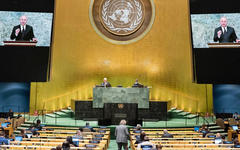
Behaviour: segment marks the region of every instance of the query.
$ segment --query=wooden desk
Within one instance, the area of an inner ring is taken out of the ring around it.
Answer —
[[[237,134],[237,131],[236,131],[229,129],[228,132],[228,141],[232,141],[232,136],[233,134]]]
[[[13,128],[11,127],[6,127],[8,128],[4,128],[5,134],[9,135],[9,137],[11,137],[13,133]]]

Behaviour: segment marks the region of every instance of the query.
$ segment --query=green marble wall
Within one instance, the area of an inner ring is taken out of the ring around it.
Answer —
[[[149,88],[119,88],[115,87],[111,88],[95,87],[97,88],[93,88],[93,108],[102,108],[104,107],[104,103],[138,103],[138,108],[149,108]]]

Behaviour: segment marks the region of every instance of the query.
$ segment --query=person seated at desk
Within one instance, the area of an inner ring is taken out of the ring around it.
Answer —
[[[35,125],[34,124],[35,129],[40,130],[42,130],[41,122],[42,121],[38,119]]]
[[[62,149],[65,150],[70,150],[70,143],[68,141],[64,141],[62,145]]]
[[[140,124],[136,124],[138,125],[134,128],[134,133],[141,133],[142,126]]]
[[[103,80],[103,84],[102,82],[101,86],[106,87],[111,87],[111,85],[107,80],[107,78],[104,78]]]
[[[163,131],[162,139],[163,138],[173,138],[173,135],[169,133],[168,132],[165,128]]]
[[[73,141],[72,136],[68,136],[66,139],[66,143],[67,141],[69,143],[71,147],[78,147],[78,145],[76,145]]]
[[[31,131],[33,135],[38,135],[36,136],[40,135],[40,133],[36,131],[42,130],[41,121],[38,119],[36,123],[36,124],[31,125],[29,129],[27,129]]]
[[[203,123],[201,130],[200,128],[200,133],[203,133],[203,135],[201,136],[205,137],[206,137],[206,136],[209,132],[209,131],[208,127],[204,124]]]
[[[74,138],[83,139],[83,136],[81,131],[79,130],[77,130],[76,133],[77,134],[73,136]]]
[[[34,126],[30,126],[28,130],[27,128],[27,130],[31,131],[32,135],[34,135],[39,136],[40,134],[40,133],[36,131],[38,131]]]
[[[86,126],[82,129],[84,130],[84,128],[86,128],[90,129],[91,132],[96,132],[96,130],[92,129],[94,128],[90,126],[89,122],[86,122]]]
[[[136,135],[135,138],[136,136],[136,140],[135,144],[139,144],[143,142],[144,140],[144,136],[145,138],[146,134],[143,130],[140,134],[141,135]]]
[[[136,79],[134,85],[131,87],[144,87],[142,84],[138,82],[138,79]]]
[[[221,134],[219,133],[217,133],[215,139],[215,144],[223,144],[223,140]]]
[[[0,132],[0,145],[4,144],[5,145],[9,145],[9,141],[10,140],[6,139],[5,134],[4,132]]]
[[[233,115],[233,117],[235,120],[239,120],[239,115],[236,111]]]

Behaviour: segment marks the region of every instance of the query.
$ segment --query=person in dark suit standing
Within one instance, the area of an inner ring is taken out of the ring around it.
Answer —
[[[214,42],[224,43],[239,42],[239,40],[237,40],[237,36],[235,32],[234,28],[233,28],[229,26],[227,26],[227,21],[226,17],[222,17],[220,20],[220,22],[221,26],[215,29],[214,36]]]
[[[100,85],[106,87],[111,87],[111,85],[107,80],[107,78],[104,78],[103,83]]]
[[[20,19],[20,24],[16,26],[14,26],[10,37],[11,40],[22,41],[37,41],[37,40],[34,35],[32,26],[28,25],[27,24],[27,20],[28,20],[26,16],[21,16]]]
[[[123,146],[124,150],[128,150],[128,140],[129,134],[128,129],[126,125],[126,120],[121,120],[120,123],[121,124],[117,126],[115,130],[116,141],[118,145],[118,150],[121,150]]]

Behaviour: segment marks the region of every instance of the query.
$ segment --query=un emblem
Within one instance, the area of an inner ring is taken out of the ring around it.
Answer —
[[[96,32],[105,39],[111,42],[119,44],[127,44],[136,41],[144,36],[150,29],[154,21],[155,13],[155,8],[152,0],[91,0],[90,8],[89,12],[91,24],[92,24]]]
[[[100,14],[101,12],[100,18],[101,22],[106,29],[110,32],[117,35],[128,35],[133,33],[140,28],[144,20],[144,15],[145,11],[144,10],[144,6],[141,0],[103,0],[103,1],[100,7]]]
[[[124,104],[118,104],[118,108],[121,109],[125,108],[124,107]]]

